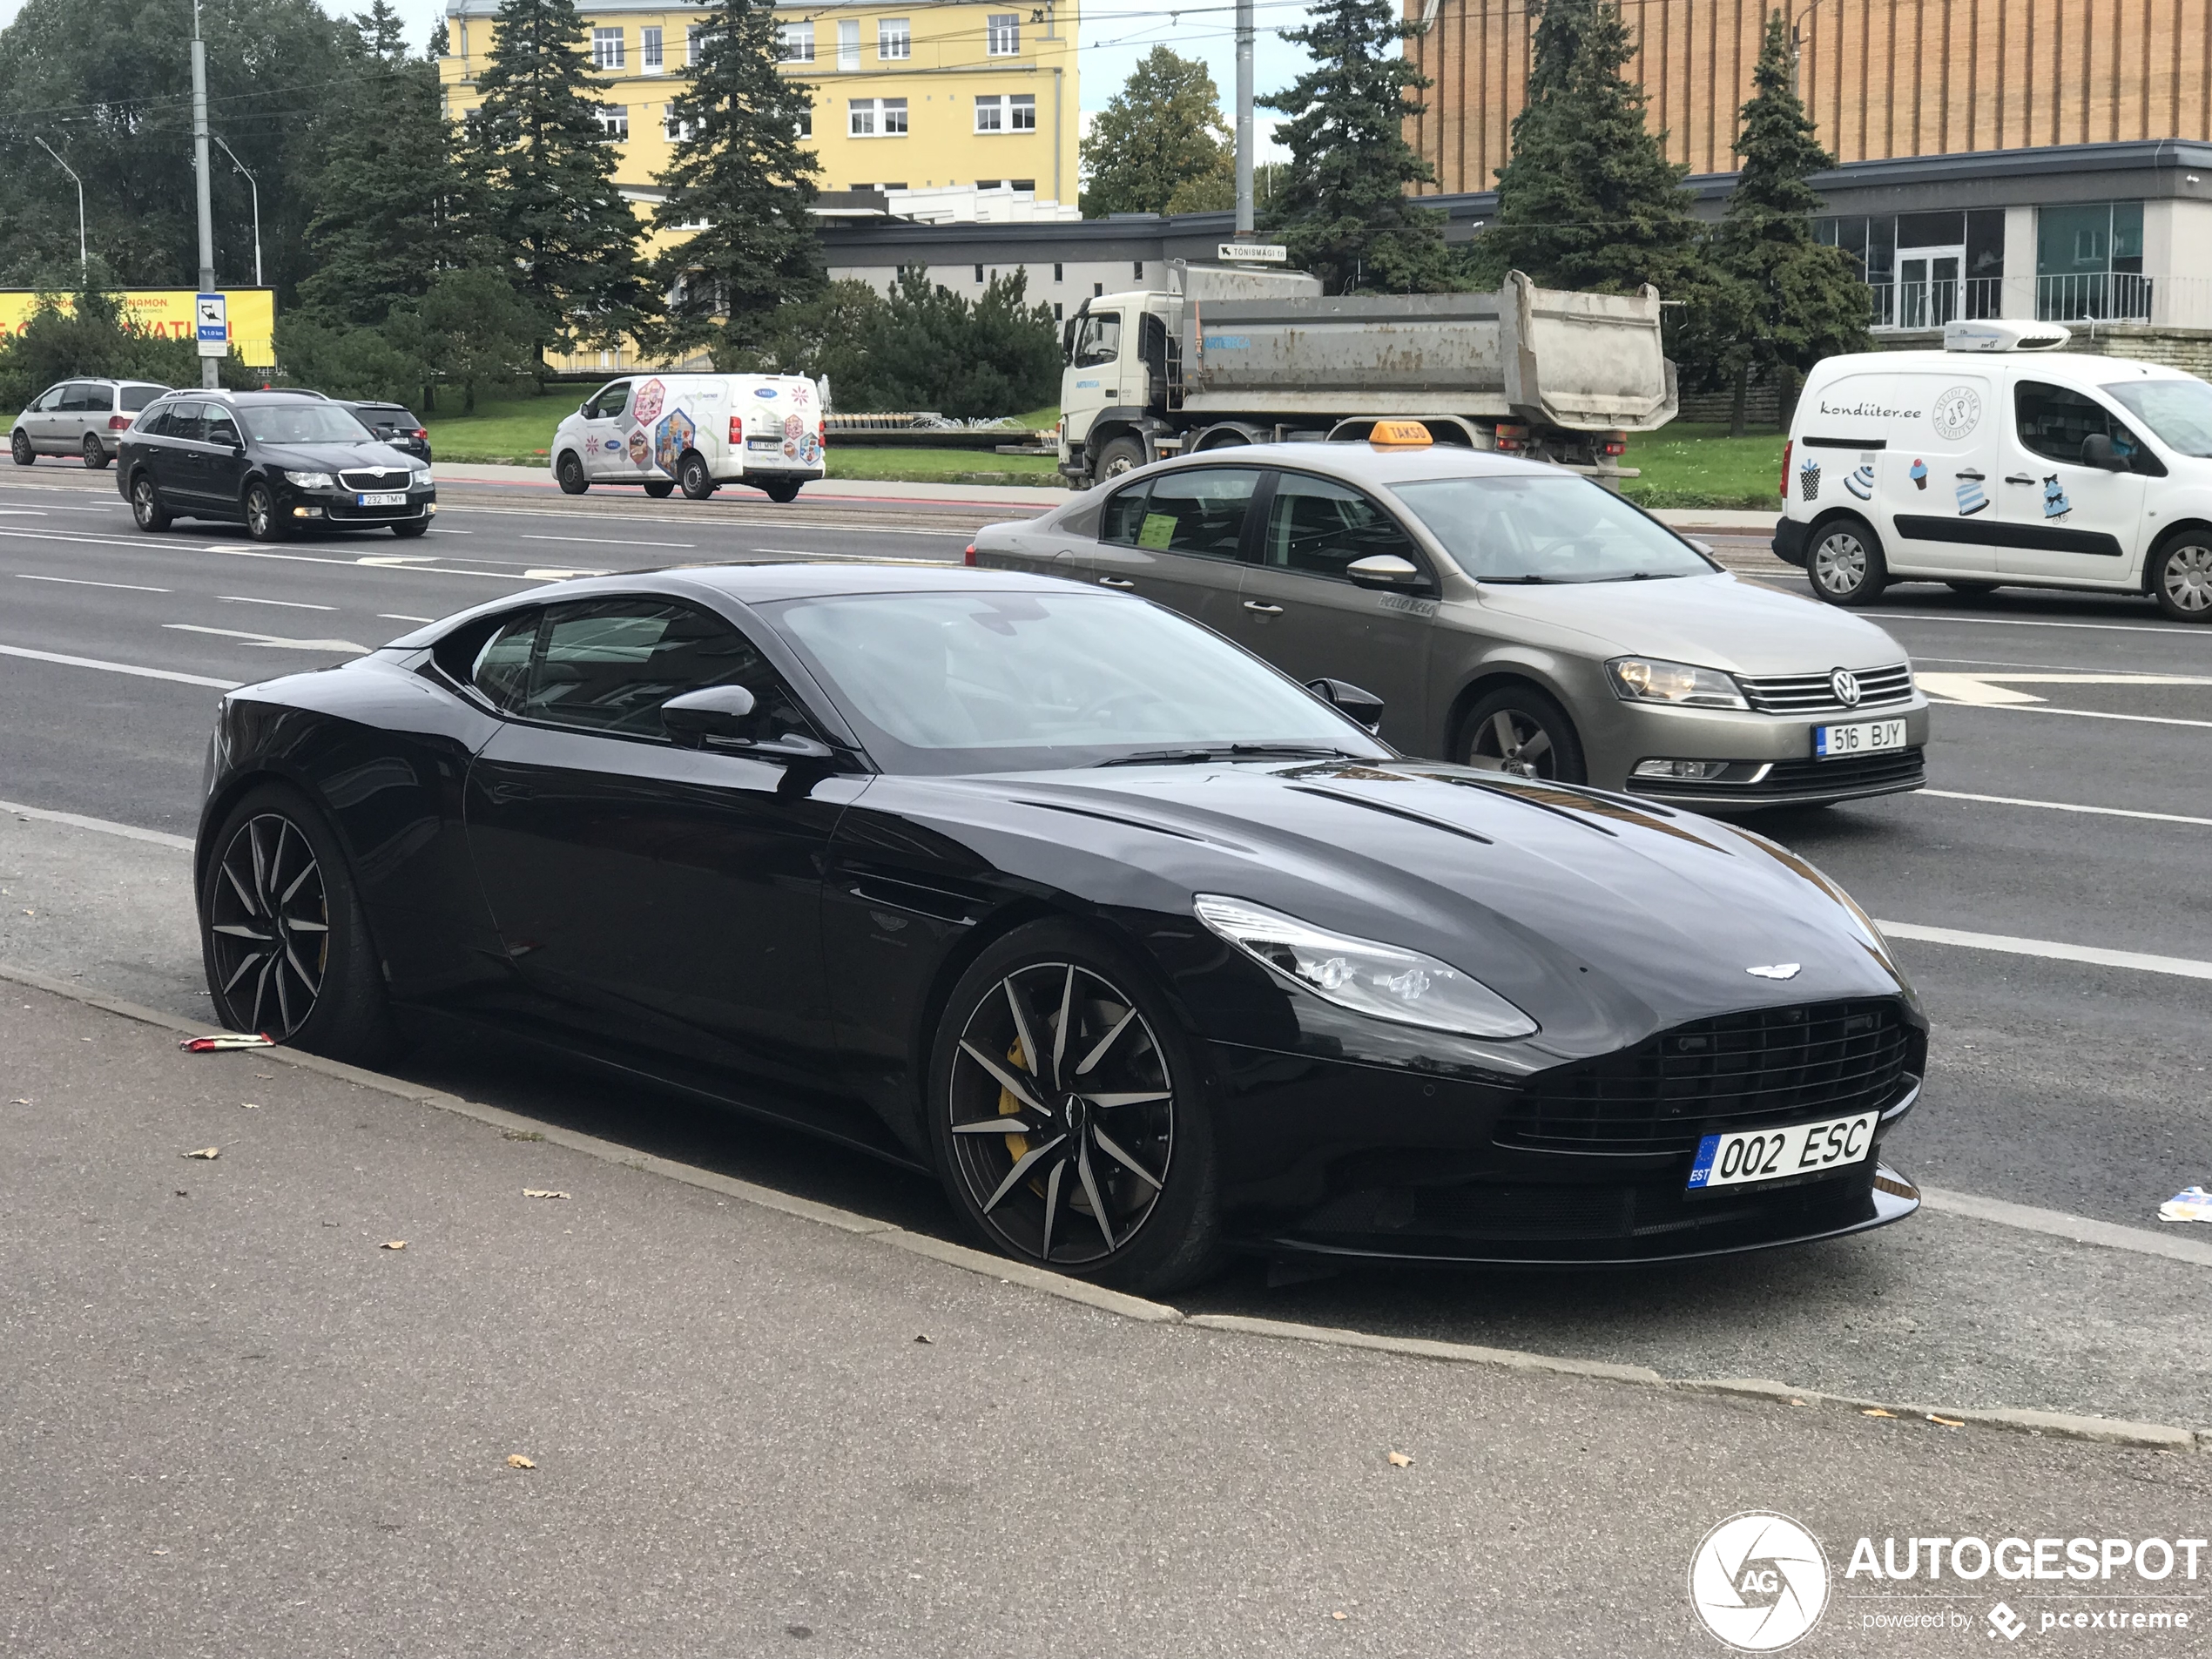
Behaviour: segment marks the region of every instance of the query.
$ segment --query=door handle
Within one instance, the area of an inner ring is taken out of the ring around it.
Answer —
[[[1982,482],[1986,475],[1979,470],[1970,469],[1963,469],[1954,473],[1955,478],[1977,482]]]
[[[1249,611],[1262,615],[1271,616],[1282,614],[1284,607],[1252,600],[1244,601],[1243,608]]]
[[[2015,474],[2007,475],[2005,481],[2007,484],[2024,485],[2032,485],[2037,481],[2030,475]]]
[[[1101,584],[1114,588],[1126,590],[1134,588],[1135,584],[1132,581],[1111,576],[1100,576],[1096,581]]]

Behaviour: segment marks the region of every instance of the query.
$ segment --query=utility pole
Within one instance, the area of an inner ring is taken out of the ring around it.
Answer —
[[[210,176],[210,161],[205,46],[200,30],[200,13],[198,0],[193,1],[193,33],[190,44],[193,98],[192,111],[199,254],[199,292],[208,294],[215,291]],[[200,360],[202,387],[212,390],[219,385],[219,361],[205,355]]]
[[[233,163],[236,172],[247,179],[252,197],[254,245],[254,287],[263,287],[260,228],[258,203],[258,184],[253,173],[242,165],[229,145],[218,135],[210,134],[212,142],[220,146]]]
[[[1254,239],[1254,144],[1253,124],[1254,84],[1254,0],[1236,0],[1235,18],[1236,88],[1235,165],[1236,214],[1235,235],[1238,240],[1249,241]]]
[[[33,134],[34,141],[51,157],[71,179],[76,185],[79,207],[80,235],[80,286],[89,282],[89,265],[86,239],[84,199],[81,179],[44,138]]]

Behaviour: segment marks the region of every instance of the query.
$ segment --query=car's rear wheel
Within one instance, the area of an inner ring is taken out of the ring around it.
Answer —
[[[1215,1163],[1207,1082],[1193,1050],[1145,970],[1105,941],[1071,924],[1048,921],[1022,927],[988,947],[961,978],[945,1006],[934,1047],[929,1096],[932,1141],[952,1201],[995,1250],[1035,1266],[1159,1294],[1210,1272],[1218,1258]]]
[[[2150,572],[2150,590],[2161,612],[2175,620],[2195,623],[2212,623],[2212,537],[2201,531],[2185,530],[2169,538],[2154,553]]]
[[[673,480],[646,480],[643,486],[645,494],[651,498],[663,499],[671,496],[675,487]]]
[[[1103,482],[1121,475],[1146,463],[1145,447],[1140,439],[1128,435],[1122,435],[1110,440],[1100,449],[1095,472],[1096,481]]]
[[[1844,608],[1871,604],[1879,599],[1888,582],[1886,566],[1878,537],[1862,520],[1846,517],[1830,521],[1814,536],[1806,567],[1817,597]]]
[[[205,971],[216,1015],[228,1028],[264,1032],[274,1039],[341,1060],[373,1064],[393,1047],[393,1031],[378,962],[342,853],[325,818],[304,797],[284,785],[266,785],[250,791],[226,815],[216,836],[214,860],[201,885],[200,912]]]
[[[287,528],[281,517],[273,492],[266,483],[258,482],[248,486],[243,499],[243,509],[247,533],[255,541],[271,542],[282,539]]]
[[[1533,686],[1515,684],[1488,693],[1471,708],[1462,720],[1458,757],[1468,766],[1533,779],[1574,784],[1587,781],[1585,759],[1574,724],[1557,702]]]
[[[10,440],[11,455],[15,463],[21,467],[30,467],[35,464],[36,455],[35,450],[26,433],[19,427],[12,431]]]
[[[563,453],[556,461],[555,469],[557,482],[563,493],[579,495],[588,490],[589,485],[580,458],[572,451]]]
[[[800,492],[801,482],[792,480],[779,480],[764,484],[765,491],[772,502],[781,504],[786,504],[795,500]]]
[[[96,434],[87,433],[84,439],[82,451],[84,464],[87,469],[104,470],[109,462],[108,454],[100,438]]]
[[[717,484],[703,455],[695,451],[688,451],[678,460],[678,482],[686,498],[696,501],[705,500],[715,494]]]
[[[132,482],[129,499],[135,523],[142,531],[158,532],[168,529],[172,518],[162,504],[152,477],[143,471]]]

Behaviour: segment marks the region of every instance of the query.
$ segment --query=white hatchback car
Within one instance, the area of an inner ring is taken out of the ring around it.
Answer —
[[[2212,385],[2175,368],[2060,350],[2069,331],[2052,324],[1989,320],[1951,323],[1943,350],[1859,354],[1831,358],[1814,368],[1796,407],[1783,467],[1784,515],[1772,544],[1777,556],[1807,570],[1818,597],[1842,606],[1872,604],[1893,580],[1933,579],[1972,593],[2008,584],[2149,594],[2171,618],[2212,623]]]

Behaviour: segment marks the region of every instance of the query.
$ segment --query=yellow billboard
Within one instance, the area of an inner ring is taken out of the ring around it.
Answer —
[[[246,364],[255,368],[273,367],[273,292],[266,288],[225,289],[231,341]],[[128,290],[115,296],[138,326],[170,337],[190,341],[196,339],[194,312],[195,290]],[[38,308],[40,295],[33,290],[0,290],[0,332],[20,334]],[[65,311],[72,307],[70,295],[57,295],[58,306]]]

